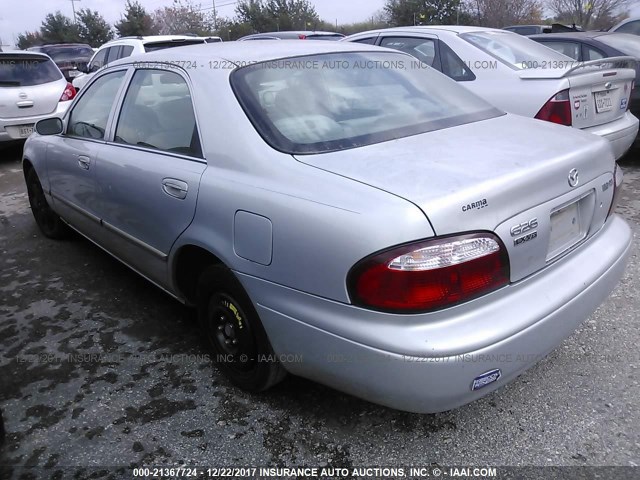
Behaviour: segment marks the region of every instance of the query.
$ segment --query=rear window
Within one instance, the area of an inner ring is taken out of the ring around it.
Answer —
[[[21,86],[33,86],[56,81],[63,78],[61,72],[50,59],[39,56],[34,56],[4,55],[0,57],[0,87]]]
[[[58,63],[80,59],[87,59],[91,58],[94,52],[90,47],[78,46],[73,47],[57,47],[43,48],[42,52],[48,55],[57,63]]]
[[[345,36],[340,34],[330,35],[316,35],[310,34],[312,35],[307,35],[306,38],[310,40],[331,40],[336,41],[341,39]]]
[[[465,33],[460,35],[460,37],[485,52],[491,55],[515,70],[527,69],[544,62],[548,64],[554,62],[561,62],[566,63],[572,59],[526,37],[506,32],[494,31],[479,31],[481,32]]]
[[[195,39],[191,40],[169,41],[147,43],[143,46],[146,52],[151,52],[165,49],[170,48],[182,46],[193,45],[206,43],[204,39]]]
[[[338,53],[292,58],[255,64],[235,71],[231,78],[233,88],[248,117],[267,143],[278,150],[294,154],[305,154],[329,152],[373,144],[499,116],[501,112],[450,79],[410,56],[388,52],[363,52],[359,53]]]
[[[633,56],[636,58],[640,58],[640,36],[629,34],[612,34],[610,35],[603,35],[596,37],[597,41],[616,49],[627,55]]]

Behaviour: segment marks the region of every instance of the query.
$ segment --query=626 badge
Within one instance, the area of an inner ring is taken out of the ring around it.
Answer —
[[[514,239],[514,246],[518,246],[531,240],[537,238],[537,231],[534,230],[539,226],[537,218],[533,218],[533,219],[519,224],[512,227],[510,231],[512,237],[520,237]]]

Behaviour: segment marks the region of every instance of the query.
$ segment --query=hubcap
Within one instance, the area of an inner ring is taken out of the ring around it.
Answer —
[[[238,372],[246,372],[252,369],[257,361],[257,352],[251,328],[243,311],[230,295],[222,294],[217,294],[212,297],[209,307],[208,336],[215,350],[224,357],[218,360],[223,362],[230,368]]]

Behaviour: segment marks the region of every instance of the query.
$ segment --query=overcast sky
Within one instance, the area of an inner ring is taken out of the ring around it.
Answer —
[[[71,0],[0,0],[0,38],[3,44],[12,44],[17,35],[27,30],[32,31],[39,29],[41,22],[46,14],[59,10],[71,18],[73,13]],[[384,0],[311,0],[322,19],[333,22],[337,19],[339,23],[348,23],[363,20],[370,17],[385,4]],[[87,8],[98,11],[112,24],[117,21],[124,10],[125,0],[75,0],[76,9]],[[233,17],[236,1],[232,0],[215,0],[220,16]],[[172,0],[138,0],[149,11],[172,4]],[[194,0],[194,4],[201,4],[202,8],[213,6],[213,0]]]
[[[19,33],[37,30],[46,14],[59,10],[68,16],[72,17],[72,0],[0,0],[0,44],[12,44]],[[315,6],[317,11],[322,19],[332,22],[347,23],[366,20],[383,7],[385,0],[310,0]],[[75,4],[77,9],[86,8],[99,11],[112,24],[117,21],[124,10],[125,0],[76,0]],[[220,16],[233,17],[236,1],[231,0],[215,0]],[[149,12],[161,7],[171,5],[173,0],[139,0]],[[630,4],[632,13],[635,17],[640,15],[640,0],[632,0]],[[194,1],[195,5],[200,3],[203,8],[213,7],[213,0]]]

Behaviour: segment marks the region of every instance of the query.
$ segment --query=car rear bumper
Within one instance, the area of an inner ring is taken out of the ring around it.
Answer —
[[[612,147],[616,160],[620,159],[630,148],[634,143],[638,134],[639,124],[639,120],[631,112],[627,112],[623,117],[615,121],[602,125],[583,129],[584,131],[596,134],[608,140]]]
[[[491,294],[463,305],[432,314],[402,316],[373,312],[299,292],[254,277],[238,274],[256,307],[278,358],[290,372],[319,382],[370,401],[398,409],[421,413],[433,413],[457,407],[479,398],[504,385],[541,359],[573,332],[606,299],[623,274],[631,244],[631,232],[625,221],[614,214],[600,231],[577,250],[540,272]],[[472,391],[471,384],[478,377],[498,368],[501,378],[481,389]]]
[[[59,102],[55,111],[47,114],[14,118],[0,118],[0,142],[23,140],[27,138],[27,137],[20,134],[20,127],[32,127],[40,120],[53,117],[62,117],[72,102],[68,101],[66,102]]]

